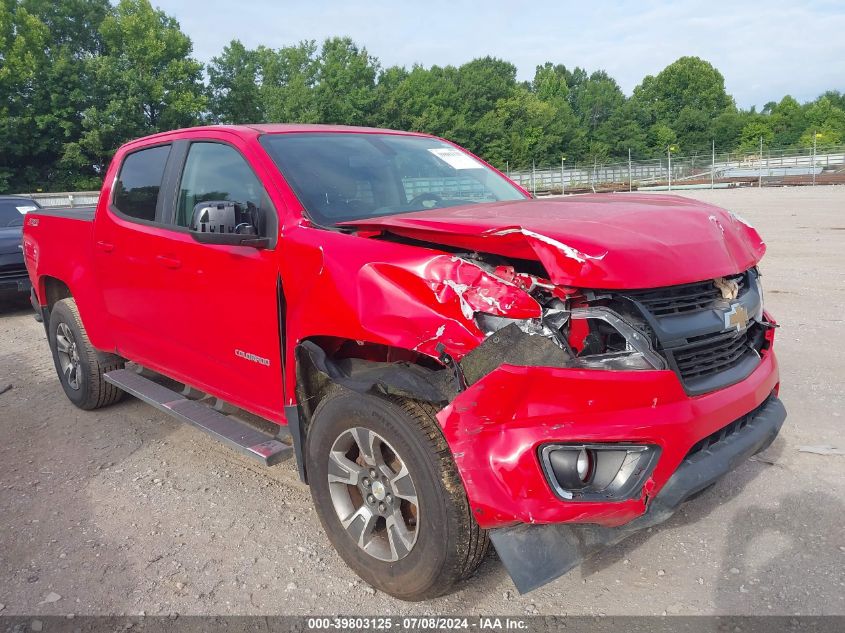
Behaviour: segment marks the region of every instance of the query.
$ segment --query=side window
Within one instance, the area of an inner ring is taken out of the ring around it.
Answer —
[[[198,203],[213,200],[224,200],[238,202],[246,206],[250,203],[256,207],[270,212],[270,203],[263,187],[243,157],[233,148],[224,144],[209,142],[196,142],[190,146],[181,181],[177,206],[176,224],[185,228],[189,225],[194,207]]]
[[[116,183],[113,201],[115,206],[122,214],[141,220],[151,221],[155,220],[158,196],[170,151],[170,145],[165,145],[130,153],[124,160]]]

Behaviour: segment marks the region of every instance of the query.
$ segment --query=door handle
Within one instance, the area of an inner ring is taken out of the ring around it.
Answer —
[[[111,243],[103,241],[97,241],[97,247],[102,251],[108,253],[114,251],[114,245]]]
[[[156,260],[166,268],[175,269],[179,268],[181,265],[181,260],[168,256],[160,255],[156,257]]]

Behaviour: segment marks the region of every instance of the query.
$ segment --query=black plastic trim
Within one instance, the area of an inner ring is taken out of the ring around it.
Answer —
[[[96,212],[96,205],[92,206],[71,207],[62,207],[42,208],[35,211],[31,212],[31,216],[44,217],[53,217],[66,218],[89,222],[93,222]]]
[[[305,440],[302,428],[300,410],[299,405],[287,405],[284,409],[288,427],[291,436],[298,473],[300,480],[304,483],[308,484],[304,455],[304,448]]]

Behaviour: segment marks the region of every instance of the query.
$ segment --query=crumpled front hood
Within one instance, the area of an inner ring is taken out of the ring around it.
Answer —
[[[732,213],[718,207],[683,197],[642,194],[600,194],[473,205],[429,210],[343,223],[363,230],[384,231],[417,240],[521,259],[539,260],[544,266],[552,282],[568,286],[598,288],[648,288],[682,284],[739,273],[756,264],[765,253],[765,246],[756,230]]]
[[[22,242],[22,227],[15,227],[5,228],[0,228],[0,255],[19,253],[19,254],[23,252],[19,247]]]

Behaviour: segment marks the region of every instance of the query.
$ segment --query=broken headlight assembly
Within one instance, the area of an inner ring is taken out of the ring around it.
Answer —
[[[544,444],[539,449],[540,462],[545,475],[555,492],[560,498],[570,501],[622,501],[636,497],[640,493],[643,483],[651,473],[658,460],[660,449],[654,445],[614,444]]]
[[[650,339],[616,312],[607,307],[597,306],[573,309],[570,313],[570,325],[582,319],[586,322],[580,328],[587,331],[578,354],[572,361],[572,366],[589,369],[628,370],[649,370],[666,368],[665,360],[653,349]]]
[[[567,367],[586,369],[621,370],[650,370],[666,368],[665,360],[654,350],[649,338],[612,309],[602,306],[593,306],[568,309],[566,302],[556,298],[544,307],[542,317],[537,319],[515,319],[476,312],[475,319],[480,329],[488,336],[511,324],[515,324],[526,334],[546,337],[555,342],[562,352],[568,355]]]

